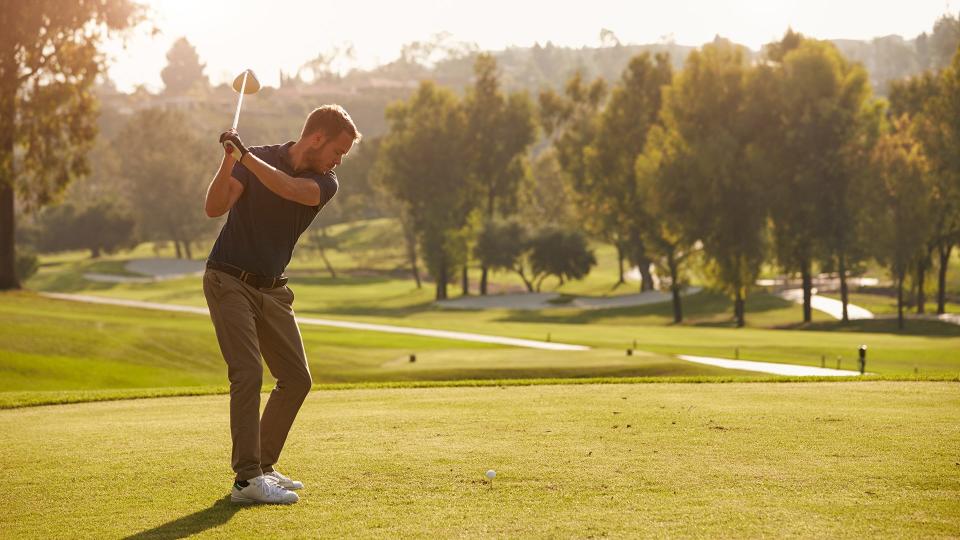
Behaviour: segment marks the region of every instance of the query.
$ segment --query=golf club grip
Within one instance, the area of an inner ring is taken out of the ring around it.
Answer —
[[[231,141],[224,141],[223,146],[225,150],[229,153],[239,162],[241,155],[238,149],[233,145]]]

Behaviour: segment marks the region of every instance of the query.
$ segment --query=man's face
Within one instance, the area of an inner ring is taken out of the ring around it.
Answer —
[[[353,145],[353,138],[345,131],[332,138],[328,137],[321,131],[314,135],[312,144],[308,153],[308,159],[312,169],[325,173],[331,171],[340,164],[342,160],[349,152]]]

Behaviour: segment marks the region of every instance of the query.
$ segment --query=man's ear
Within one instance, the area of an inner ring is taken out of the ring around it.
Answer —
[[[312,146],[316,148],[322,147],[327,141],[327,137],[323,130],[319,130],[311,136],[312,140]]]

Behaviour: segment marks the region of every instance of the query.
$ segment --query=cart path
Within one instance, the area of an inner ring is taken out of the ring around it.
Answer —
[[[548,342],[479,334],[439,330],[304,317],[298,317],[297,321],[301,324],[403,334],[455,340],[487,343],[554,351],[584,351],[591,349],[587,346]],[[676,355],[682,360],[725,368],[791,376],[846,376],[859,375],[858,372],[789,364],[749,361],[685,355]],[[194,314],[209,316],[208,308],[74,294],[52,293],[38,293],[42,296],[60,300]]]

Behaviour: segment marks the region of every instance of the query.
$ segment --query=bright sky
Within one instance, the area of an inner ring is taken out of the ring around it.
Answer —
[[[953,7],[948,0],[609,0],[342,0],[335,2],[320,0],[139,0],[149,5],[152,23],[160,32],[151,37],[146,26],[128,39],[125,49],[115,42],[107,49],[113,61],[109,73],[121,90],[129,90],[140,83],[155,91],[163,88],[159,73],[166,64],[166,54],[174,40],[184,35],[196,48],[213,84],[231,80],[246,67],[254,70],[264,85],[278,86],[280,69],[292,73],[307,60],[349,42],[355,48],[358,67],[367,68],[397,59],[402,44],[429,40],[435,33],[450,32],[455,40],[476,43],[483,50],[498,50],[512,45],[528,47],[536,42],[567,46],[598,46],[601,28],[612,30],[622,43],[639,44],[671,40],[683,45],[701,45],[718,34],[755,49],[781,36],[789,26],[811,37],[865,39],[897,33],[908,39],[931,29],[935,20]]]

